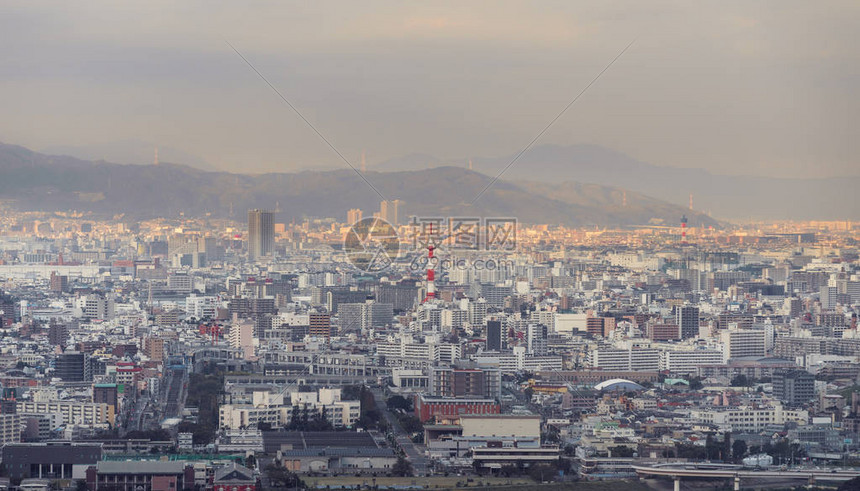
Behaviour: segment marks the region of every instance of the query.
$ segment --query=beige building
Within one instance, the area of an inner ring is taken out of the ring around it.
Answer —
[[[541,417],[537,415],[516,415],[500,414],[496,415],[482,414],[462,414],[459,419],[463,430],[462,436],[488,436],[533,437],[540,438]]]
[[[65,401],[43,402],[19,401],[17,405],[17,412],[35,414],[61,414],[64,424],[95,427],[109,425],[113,426],[115,421],[114,407],[104,403],[89,403]]]

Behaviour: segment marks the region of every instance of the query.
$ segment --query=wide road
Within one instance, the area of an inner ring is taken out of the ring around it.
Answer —
[[[735,479],[735,490],[739,487],[741,480],[762,479],[803,480],[812,483],[819,481],[846,481],[860,476],[860,471],[849,470],[838,468],[826,468],[822,469],[804,468],[783,469],[775,467],[756,469],[730,464],[723,464],[669,463],[670,464],[633,465],[632,467],[640,477],[666,476],[676,479],[675,489],[678,489],[678,484],[684,477],[697,478],[722,478]]]
[[[388,411],[385,401],[385,397],[381,390],[377,389],[372,389],[377,409],[385,418],[391,427],[394,433],[397,444],[405,453],[413,468],[417,476],[426,476],[428,469],[428,460],[421,448],[412,441],[409,436],[402,427],[396,417]]]
[[[185,402],[185,397],[187,393],[187,371],[184,369],[175,368],[170,370],[170,379],[168,388],[163,406],[164,410],[163,418],[165,419],[177,417],[181,417],[181,413]]]

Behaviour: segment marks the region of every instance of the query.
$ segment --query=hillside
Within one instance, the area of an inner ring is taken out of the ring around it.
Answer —
[[[240,218],[248,208],[279,208],[281,214],[277,219],[287,221],[304,217],[344,217],[349,208],[362,208],[366,213],[378,209],[380,198],[350,170],[249,175],[204,171],[181,165],[123,165],[40,154],[15,145],[0,145],[0,199],[12,199],[18,208],[28,210],[77,210],[109,215],[122,214],[141,217],[212,214],[227,217],[232,206],[235,218]],[[574,182],[550,185],[531,182],[515,183],[500,180],[473,206],[469,203],[490,180],[490,176],[456,167],[438,167],[431,169],[396,172],[368,172],[365,177],[388,198],[403,200],[402,216],[420,214],[434,216],[513,216],[526,223],[555,223],[576,226],[590,225],[607,226],[641,225],[656,220],[671,224],[677,223],[681,215],[687,213],[691,223],[717,226],[717,222],[703,214],[692,214],[680,207],[628,190],[626,207],[621,206],[623,190],[606,186],[584,185]]]
[[[683,207],[688,204],[690,193],[694,195],[694,209],[710,211],[715,216],[730,219],[745,219],[750,217],[764,219],[841,219],[860,220],[860,202],[855,195],[860,185],[860,177],[798,179],[786,178],[776,175],[768,177],[719,175],[701,169],[658,166],[634,159],[624,154],[596,145],[538,145],[526,153],[504,175],[504,179],[515,180],[523,179],[551,184],[568,181],[617,187],[655,197]],[[413,155],[380,163],[377,169],[402,170],[423,169],[437,164],[438,160],[426,155]],[[493,176],[506,166],[514,156],[473,159],[473,169]],[[466,159],[459,159],[456,165],[465,166]]]

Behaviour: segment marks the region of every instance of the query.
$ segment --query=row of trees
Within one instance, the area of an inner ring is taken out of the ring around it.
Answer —
[[[727,433],[722,441],[717,440],[709,435],[704,446],[689,444],[677,444],[675,451],[677,457],[698,460],[733,461],[739,463],[745,456],[763,453],[770,455],[778,462],[786,462],[805,456],[805,451],[798,443],[790,443],[787,439],[783,438],[773,442],[769,442],[763,446],[756,445],[749,448],[745,440],[738,439],[732,440],[731,434]]]
[[[178,432],[190,432],[193,436],[193,442],[196,446],[210,443],[214,440],[219,424],[219,395],[223,392],[224,380],[224,374],[220,371],[214,371],[210,373],[190,373],[186,403],[187,406],[198,408],[198,418],[196,423],[184,421],[179,424]]]

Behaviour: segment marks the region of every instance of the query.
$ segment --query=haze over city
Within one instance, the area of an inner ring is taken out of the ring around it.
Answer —
[[[860,490],[860,177],[857,146],[860,8],[858,2],[426,2],[58,2],[13,0],[0,9],[0,490],[174,491],[355,490],[660,491],[689,489]]]
[[[0,79],[0,102],[6,116],[0,120],[0,140],[36,150],[130,163],[150,163],[154,146],[162,147],[162,160],[183,163],[203,162],[224,171],[261,172],[340,168],[344,165],[237,57],[224,42],[231,42],[356,165],[365,150],[369,166],[409,154],[431,155],[427,163],[464,163],[468,158],[503,157],[517,152],[630,41],[637,42],[542,139],[540,143],[600,145],[656,165],[705,169],[716,174],[798,177],[858,176],[856,132],[860,107],[856,96],[860,49],[854,39],[860,14],[857,2],[704,3],[646,2],[584,3],[460,2],[421,4],[394,2],[263,2],[252,5],[218,2],[148,2],[132,5],[93,1],[82,4],[7,2],[0,23],[4,48]]]

